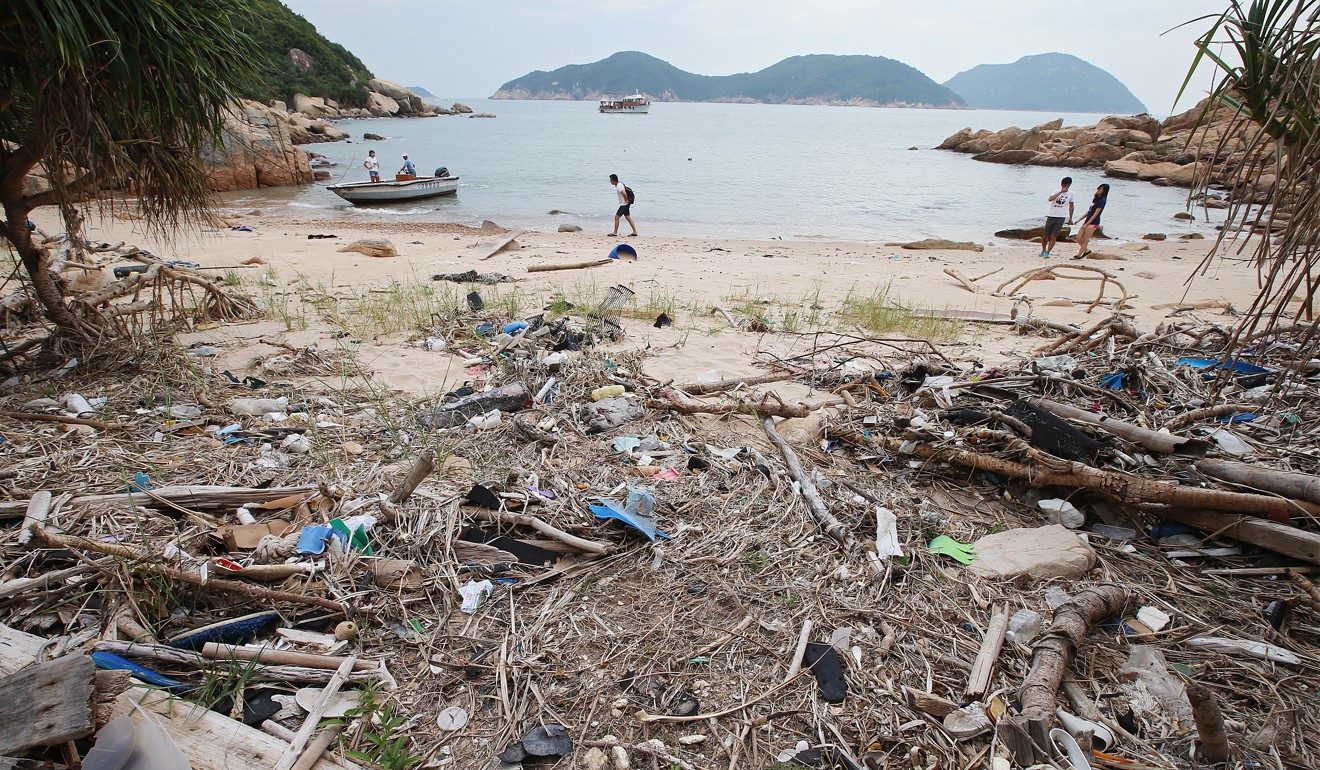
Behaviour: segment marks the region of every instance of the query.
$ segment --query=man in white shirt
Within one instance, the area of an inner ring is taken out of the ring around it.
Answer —
[[[1073,181],[1071,177],[1066,177],[1061,180],[1061,189],[1048,197],[1049,208],[1043,232],[1041,258],[1050,258],[1052,249],[1056,243],[1066,220],[1067,224],[1072,225],[1074,210],[1074,202],[1070,187]]]
[[[369,171],[370,181],[375,182],[380,182],[379,167],[379,161],[374,150],[370,150],[368,156],[364,161],[364,167]]]
[[[621,182],[616,174],[610,174],[609,179],[616,192],[620,203],[614,218],[614,231],[609,235],[617,237],[621,217],[625,219],[633,229],[629,236],[638,236],[635,223],[630,214],[631,201],[628,194],[627,187]]]

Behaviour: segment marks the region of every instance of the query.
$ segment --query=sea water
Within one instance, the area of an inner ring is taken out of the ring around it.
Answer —
[[[324,185],[242,192],[226,196],[229,205],[286,208],[289,214],[309,219],[453,222],[475,226],[488,219],[502,226],[554,231],[560,224],[575,224],[590,232],[610,232],[617,200],[607,178],[614,172],[637,193],[633,213],[642,235],[885,241],[937,237],[985,242],[999,229],[1043,223],[1048,198],[1064,175],[1073,176],[1079,218],[1100,182],[1113,185],[1104,219],[1106,233],[1133,239],[1150,232],[1214,231],[1209,223],[1180,224],[1171,218],[1187,205],[1187,190],[1106,178],[1099,169],[1065,169],[975,162],[969,155],[931,149],[961,128],[1029,127],[1061,117],[1066,125],[1093,125],[1102,115],[1022,112],[735,104],[655,103],[646,115],[599,114],[595,102],[462,100],[476,111],[496,113],[495,119],[462,116],[341,121],[339,126],[353,135],[353,141],[306,146],[332,161],[332,182],[366,181],[362,160],[370,148],[377,151],[383,176],[389,179],[407,152],[424,175],[441,165],[462,179],[457,195],[396,204],[354,208],[326,189]],[[387,137],[384,141],[362,141],[367,131]]]

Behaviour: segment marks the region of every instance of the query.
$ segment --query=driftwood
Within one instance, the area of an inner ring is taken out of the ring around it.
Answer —
[[[764,415],[785,418],[800,418],[808,416],[811,410],[806,404],[788,404],[770,401],[768,395],[754,403],[745,402],[731,403],[705,403],[697,402],[679,395],[676,391],[670,391],[665,399],[647,399],[647,406],[654,409],[672,411],[687,415],[709,414],[714,415],[744,414],[758,417]]]
[[[158,557],[119,544],[107,543],[74,536],[52,533],[38,528],[33,530],[34,538],[43,544],[95,552],[129,559],[136,562],[130,566],[138,575],[154,575],[216,591],[239,594],[255,600],[270,602],[285,602],[322,607],[343,614],[352,614],[352,609],[334,601],[304,594],[267,588],[233,580],[211,578],[206,580],[200,572],[183,570],[154,563]]]
[[[478,243],[462,255],[463,258],[476,258],[480,260],[487,260],[505,248],[517,238],[525,233],[525,230],[519,229],[507,232],[488,241]]]
[[[353,669],[357,659],[355,655],[346,658],[336,670],[334,676],[324,688],[288,747],[275,766],[275,770],[291,770],[303,754],[308,742],[329,705],[344,683],[349,672]],[[323,748],[311,754],[313,764],[320,756]]]
[[[345,663],[351,660],[354,664],[350,670],[380,672],[380,664],[373,661],[359,659],[355,656],[341,657],[274,649],[269,647],[251,647],[208,642],[204,644],[200,652],[200,656],[214,660],[253,661],[264,664],[297,666],[327,670],[337,670]]]
[[[1201,743],[1201,759],[1205,764],[1214,765],[1226,762],[1229,758],[1230,749],[1223,716],[1217,698],[1208,688],[1197,682],[1187,682],[1186,693],[1191,706],[1193,717]]]
[[[817,523],[825,533],[841,545],[851,547],[853,540],[852,536],[837,518],[832,515],[811,478],[804,470],[795,452],[776,431],[773,418],[766,417],[762,419],[762,427],[768,438],[779,450],[792,477],[799,484],[803,498]]]
[[[1169,430],[1177,430],[1203,420],[1217,418],[1237,414],[1249,414],[1255,412],[1258,407],[1246,404],[1224,404],[1215,406],[1192,410],[1179,415],[1169,420],[1165,425]]]
[[[304,487],[269,488],[265,489],[201,485],[163,487],[149,490],[139,490],[129,493],[82,495],[71,498],[66,502],[65,506],[112,505],[152,507],[167,506],[177,506],[195,510],[200,509],[230,509],[245,505],[268,502],[292,495],[309,494],[314,490]],[[28,503],[23,501],[0,501],[0,519],[24,515]]]
[[[1023,464],[968,450],[951,447],[937,447],[917,441],[910,449],[916,456],[940,462],[947,462],[1025,480],[1033,487],[1066,486],[1097,492],[1120,502],[1132,504],[1157,503],[1186,508],[1204,508],[1265,516],[1284,516],[1301,513],[1314,515],[1320,508],[1311,503],[1268,496],[1182,486],[1176,484],[1148,479],[1117,471],[1105,470],[1052,457],[1030,448],[1025,451],[1034,464]],[[884,447],[897,455],[906,443],[899,439],[882,438]],[[834,436],[868,444],[866,440],[846,432],[836,432]]]
[[[68,656],[36,665],[0,679],[0,723],[6,726],[0,733],[0,754],[21,753],[36,747],[50,746],[85,737],[93,733],[94,678],[95,666],[89,656],[81,654]]]
[[[31,421],[55,422],[63,424],[88,426],[102,431],[111,429],[122,430],[126,427],[117,423],[107,423],[103,421],[85,418],[44,413],[36,413],[16,411],[0,410],[0,416],[12,419]]]
[[[389,503],[398,504],[406,501],[425,478],[434,470],[436,463],[436,454],[433,449],[427,448],[420,454],[407,475],[391,495],[389,499]]]
[[[1293,498],[1320,504],[1320,477],[1301,473],[1263,468],[1253,465],[1226,460],[1206,459],[1196,463],[1195,468],[1207,475],[1220,480]]]
[[[1100,585],[1081,591],[1070,601],[1057,609],[1049,629],[1033,647],[1030,669],[1018,691],[1022,717],[1026,720],[1029,734],[1039,746],[1049,746],[1048,732],[1054,726],[1058,691],[1064,676],[1092,625],[1121,611],[1130,600],[1127,589],[1114,585]]]
[[[529,527],[564,543],[579,551],[603,556],[612,553],[615,548],[611,545],[578,537],[555,527],[533,516],[493,510],[481,510],[473,512],[473,517],[479,520],[501,523],[507,525]]]
[[[1250,544],[1314,564],[1320,564],[1320,534],[1273,521],[1224,513],[1216,511],[1174,507],[1152,507],[1142,507],[1169,519]]]
[[[1150,451],[1193,457],[1203,457],[1209,448],[1209,442],[1150,430],[1134,424],[1069,405],[1042,398],[1030,398],[1029,402],[1060,417],[1087,423],[1107,432],[1135,443]]]
[[[792,372],[778,372],[763,375],[728,379],[710,383],[694,383],[676,386],[680,390],[689,395],[702,395],[731,390],[743,386],[761,385],[793,379],[797,375]]]
[[[1063,279],[1089,281],[1100,281],[1100,287],[1096,299],[1090,302],[1086,312],[1090,313],[1104,300],[1106,287],[1112,283],[1119,291],[1122,297],[1113,304],[1115,310],[1123,309],[1130,297],[1126,289],[1114,274],[1099,268],[1082,265],[1072,265],[1058,264],[1028,270],[1003,282],[992,293],[997,296],[1011,296],[1016,294],[1032,281],[1041,280]],[[1095,275],[1069,275],[1062,272],[1066,270],[1097,274]]]
[[[981,647],[975,660],[964,695],[967,700],[976,700],[987,692],[992,673],[1000,655],[1005,639],[1009,617],[1006,606],[995,609],[987,626]]]
[[[971,293],[975,294],[979,294],[979,289],[974,285],[972,281],[955,268],[945,268],[943,272],[956,280]]]
[[[608,264],[614,260],[607,259],[599,259],[569,263],[534,265],[528,266],[527,272],[531,273],[592,268]]]

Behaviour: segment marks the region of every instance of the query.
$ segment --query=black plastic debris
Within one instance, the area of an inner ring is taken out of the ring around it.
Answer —
[[[325,239],[331,239],[338,238],[338,236],[334,234],[309,234],[307,237],[308,240]]]
[[[1288,602],[1280,600],[1275,600],[1268,603],[1264,609],[1264,615],[1267,621],[1276,631],[1280,629],[1290,613],[1290,606]]]
[[[668,326],[672,326],[672,320],[666,313],[662,312],[657,317],[654,322],[654,328],[662,328]]]
[[[1094,464],[1097,460],[1104,446],[1052,413],[1024,402],[1017,402],[1004,412],[1010,416],[1016,418],[1032,428],[1032,434],[1029,439],[1031,445],[1063,459]]]
[[[490,489],[480,484],[476,484],[464,495],[468,503],[492,510],[501,510],[501,499]]]
[[[528,755],[539,757],[558,756],[567,756],[573,752],[573,743],[565,728],[561,725],[555,724],[550,724],[537,727],[528,732],[521,741],[522,747]]]
[[[695,715],[700,711],[700,701],[694,694],[685,691],[679,696],[671,710],[671,716],[682,717],[687,717]]]
[[[467,295],[466,300],[470,309],[476,311],[484,309],[484,302],[481,296],[476,290]]]
[[[459,540],[488,545],[512,555],[519,564],[540,567],[556,562],[563,554],[512,538],[487,532],[477,527],[465,527],[460,531]]]
[[[808,666],[816,678],[822,699],[829,703],[842,703],[847,695],[847,686],[842,671],[842,665],[836,650],[828,644],[816,643],[808,643],[803,660],[804,665]]]

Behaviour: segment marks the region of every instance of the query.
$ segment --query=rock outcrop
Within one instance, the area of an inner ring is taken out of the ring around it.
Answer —
[[[1233,114],[1227,107],[1217,107],[1204,116],[1205,102],[1161,122],[1148,115],[1106,117],[1093,126],[1064,127],[1060,119],[1028,129],[1012,127],[996,132],[964,128],[935,148],[972,154],[975,161],[1079,168],[1102,167],[1108,177],[1149,181],[1155,184],[1191,187],[1207,182],[1228,182],[1229,168],[1240,168],[1246,145],[1240,137],[1226,136]],[[1272,179],[1267,175],[1260,180],[1263,190]],[[1217,148],[1221,155],[1216,163],[1215,155]]]
[[[314,179],[307,153],[295,146],[289,113],[251,101],[244,101],[227,115],[222,144],[204,155],[210,169],[208,185],[213,191],[224,191],[310,183]]]

